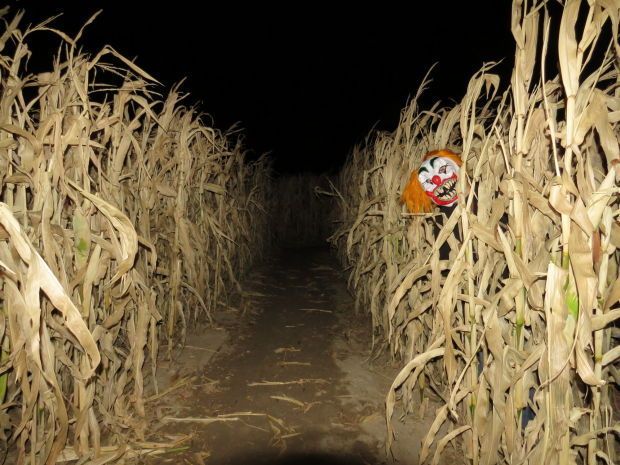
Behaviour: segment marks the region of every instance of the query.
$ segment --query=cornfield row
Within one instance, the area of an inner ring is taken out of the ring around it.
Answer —
[[[332,216],[333,204],[330,198],[320,193],[327,193],[331,190],[330,177],[307,174],[283,175],[273,180],[272,185],[272,192],[268,204],[270,209],[273,239],[277,244],[293,246],[325,244],[325,239],[333,229],[330,219]]]
[[[420,463],[440,463],[443,450],[456,439],[469,464],[526,464],[615,463],[619,428],[613,402],[618,393],[618,332],[615,321],[620,315],[618,192],[620,96],[618,29],[620,1],[564,1],[560,18],[550,17],[545,2],[514,0],[511,24],[516,46],[513,74],[508,90],[500,92],[500,80],[489,63],[471,78],[466,94],[458,105],[449,108],[438,103],[428,109],[418,108],[418,99],[429,81],[423,82],[417,95],[406,106],[394,133],[375,132],[351,153],[333,192],[339,199],[341,225],[331,239],[345,265],[351,269],[349,280],[358,307],[371,314],[376,346],[387,345],[392,355],[404,363],[386,398],[388,449],[393,441],[392,418],[396,401],[410,414],[424,410],[433,396],[442,403],[422,444]],[[463,162],[459,183],[458,206],[429,214],[406,214],[399,200],[403,187],[426,151],[447,148],[461,154]],[[544,63],[557,46],[559,73]]]
[[[156,92],[155,79],[108,46],[92,57],[78,51],[79,36],[72,38],[43,24],[20,31],[21,14],[9,20],[6,8],[1,12],[5,29],[0,38],[0,257],[2,292],[0,398],[0,437],[17,451],[17,464],[53,464],[67,446],[80,458],[99,457],[103,441],[125,445],[128,437],[141,438],[145,429],[145,380],[154,382],[160,340],[165,341],[168,353],[183,343],[187,327],[196,321],[208,321],[217,306],[239,287],[238,278],[259,251],[265,249],[267,222],[262,205],[268,193],[269,167],[264,159],[248,163],[240,140],[209,127],[195,110],[182,106],[183,95],[175,87],[164,100]],[[64,41],[48,72],[32,76],[23,71],[30,52],[26,43],[32,34],[55,34]]]

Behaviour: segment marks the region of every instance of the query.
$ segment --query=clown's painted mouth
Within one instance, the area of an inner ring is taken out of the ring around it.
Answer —
[[[434,189],[433,196],[438,200],[442,202],[449,202],[455,198],[457,194],[456,187],[457,179],[454,177],[447,180],[441,185]]]

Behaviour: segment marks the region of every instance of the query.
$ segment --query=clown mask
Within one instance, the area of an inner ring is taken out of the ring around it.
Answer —
[[[448,158],[439,156],[432,156],[423,162],[418,171],[418,179],[424,190],[434,203],[440,206],[452,206],[458,199],[456,188],[458,179],[459,167],[454,161]]]

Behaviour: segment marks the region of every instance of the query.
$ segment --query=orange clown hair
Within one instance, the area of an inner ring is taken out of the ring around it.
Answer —
[[[401,202],[405,204],[411,213],[429,213],[433,210],[434,204],[424,190],[418,178],[418,169],[411,172],[409,181],[404,190],[401,196]],[[425,161],[433,157],[441,157],[450,159],[460,167],[463,165],[459,155],[447,149],[441,149],[428,152],[421,161]]]

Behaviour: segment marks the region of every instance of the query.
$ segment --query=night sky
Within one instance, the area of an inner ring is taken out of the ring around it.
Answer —
[[[433,81],[424,101],[429,104],[439,99],[447,103],[462,98],[470,77],[484,62],[505,60],[498,68],[504,89],[508,83],[514,51],[510,27],[510,0],[408,2],[410,6],[377,2],[367,7],[294,2],[278,6],[254,2],[253,7],[230,1],[223,3],[177,0],[168,2],[166,8],[154,6],[153,2],[77,1],[46,1],[14,0],[9,3],[14,11],[26,9],[23,26],[63,12],[53,25],[73,36],[88,18],[100,8],[104,11],[85,32],[82,43],[85,50],[94,55],[105,43],[111,45],[169,87],[184,78],[183,90],[190,93],[188,103],[196,103],[200,110],[211,115],[218,128],[225,129],[238,122],[246,134],[246,145],[256,154],[271,152],[278,172],[337,170],[353,145],[362,140],[372,127],[392,130],[398,121],[399,113],[433,63],[439,62],[432,74]],[[30,64],[30,72],[49,65],[59,40],[50,33],[41,33],[33,45],[35,57]]]

